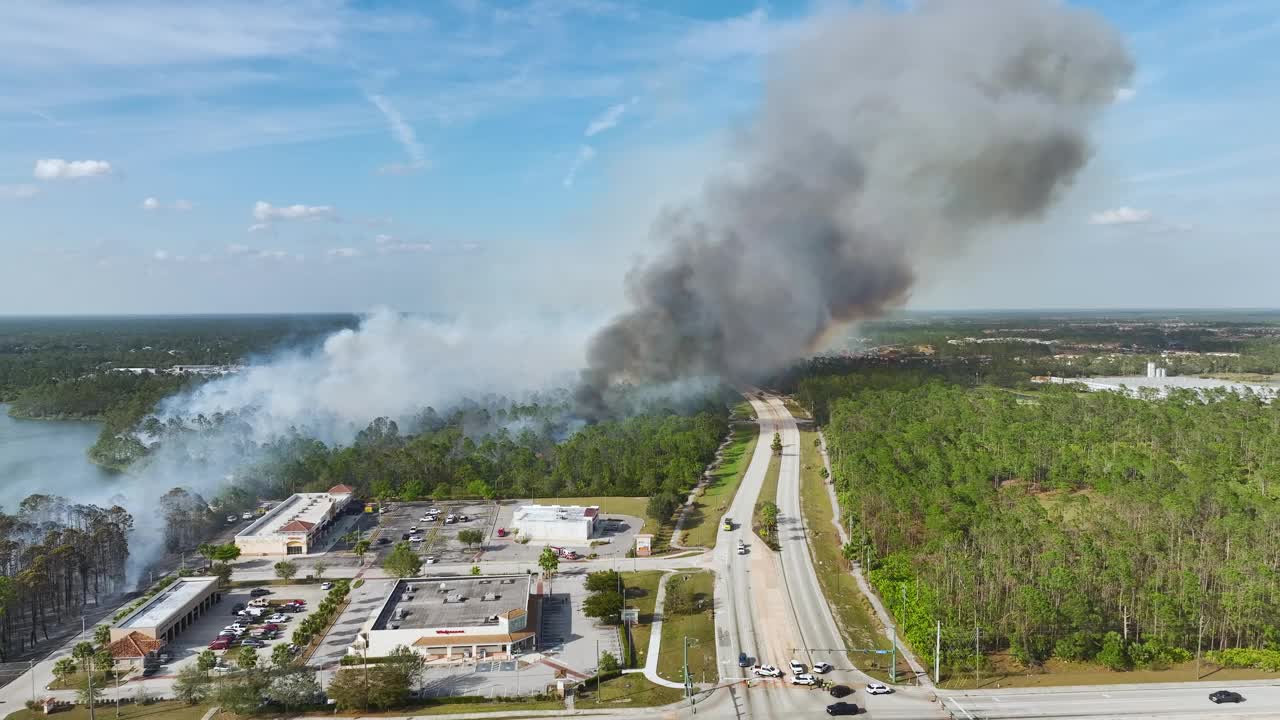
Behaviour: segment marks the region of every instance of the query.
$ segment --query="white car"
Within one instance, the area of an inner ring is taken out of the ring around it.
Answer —
[[[426,564],[434,564],[437,562],[437,558],[434,556],[425,556],[423,559]]]
[[[226,673],[235,672],[236,668],[231,667],[223,665],[217,665],[211,669],[212,671],[218,673]]]
[[[243,520],[249,520],[253,518],[253,513],[247,511],[242,513],[241,518]]]
[[[286,615],[277,613],[270,616],[264,621],[268,624],[281,624],[289,622],[290,618]]]
[[[760,677],[781,677],[783,673],[777,667],[770,665],[757,665],[753,667],[753,673]]]
[[[823,674],[827,673],[833,670],[833,666],[826,662],[818,662],[813,667],[813,672]]]
[[[807,671],[805,665],[794,659],[789,662],[789,666],[792,673],[797,675],[799,674],[803,674]]]
[[[866,692],[871,695],[889,694],[893,692],[893,690],[882,683],[874,682],[866,684]]]
[[[234,514],[229,514],[226,519],[226,522],[232,523],[237,522],[238,516]]]
[[[432,523],[435,521],[435,517],[430,515],[425,515],[420,518],[420,522],[428,523]]]
[[[320,589],[323,590],[329,590],[333,588],[333,583],[326,581],[321,584]]]
[[[413,543],[419,543],[423,541],[423,537],[420,535],[411,535],[408,540]]]
[[[816,685],[817,681],[813,675],[805,673],[792,675],[791,683],[795,685]]]

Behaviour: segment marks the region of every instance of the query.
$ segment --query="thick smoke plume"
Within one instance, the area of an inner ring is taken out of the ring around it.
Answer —
[[[1042,0],[946,0],[901,13],[878,8],[841,11],[812,22],[772,64],[760,110],[741,138],[742,173],[710,182],[696,201],[665,213],[653,230],[668,246],[664,255],[633,271],[626,280],[631,308],[592,339],[580,399],[587,413],[609,413],[606,390],[616,382],[659,383],[690,377],[716,376],[747,383],[802,356],[835,324],[874,315],[907,298],[920,260],[961,250],[986,228],[1039,217],[1090,159],[1089,125],[1129,79],[1133,66],[1120,37],[1093,14]]]

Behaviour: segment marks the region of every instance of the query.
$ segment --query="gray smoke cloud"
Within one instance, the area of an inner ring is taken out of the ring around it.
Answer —
[[[667,246],[665,254],[633,270],[626,279],[630,308],[591,339],[580,398],[585,413],[609,413],[607,390],[613,383],[667,383],[683,378],[712,376],[748,383],[805,355],[833,325],[875,315],[907,298],[921,259],[960,251],[991,226],[1039,218],[1091,157],[1090,124],[1130,78],[1134,66],[1119,35],[1092,13],[1043,0],[949,0],[922,3],[907,12],[872,8],[836,11],[806,25],[772,61],[759,112],[740,139],[741,172],[710,181],[695,201],[664,213],[652,230]]]

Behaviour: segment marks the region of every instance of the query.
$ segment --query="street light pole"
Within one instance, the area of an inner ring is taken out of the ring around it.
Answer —
[[[889,627],[891,639],[892,651],[892,656],[890,672],[890,677],[891,683],[896,683],[896,625],[891,624]]]
[[[935,655],[934,680],[935,684],[940,683],[940,648],[941,646],[940,621],[938,619],[936,629]]]

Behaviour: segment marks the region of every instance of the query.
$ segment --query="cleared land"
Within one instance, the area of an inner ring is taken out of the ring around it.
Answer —
[[[810,413],[806,410],[794,399],[787,397],[782,399],[787,410],[797,419],[802,420],[807,420],[811,419]]]
[[[733,408],[733,416],[740,418],[747,418],[756,419],[757,417],[756,411],[750,402],[744,400]]]
[[[713,605],[713,576],[710,572],[677,573],[672,576],[681,585],[686,584],[692,590],[696,611],[683,616],[664,613],[658,673],[661,677],[678,682],[683,681],[684,639],[688,638],[688,666],[692,680],[697,683],[718,682],[714,628]]]
[[[763,502],[771,502],[776,505],[781,460],[780,456],[775,454],[771,457],[761,489],[753,508],[752,519],[752,527],[756,534],[774,550],[778,550],[778,545],[776,539],[776,532],[772,535],[767,535],[762,531],[761,509]]]
[[[731,504],[745,473],[759,437],[759,427],[753,424],[734,425],[731,442],[724,451],[721,463],[712,473],[711,478],[702,495],[696,499],[687,516],[682,544],[686,546],[713,548],[716,543],[719,519]]]
[[[820,470],[823,466],[820,452],[815,444],[819,434],[812,431],[802,431],[800,435],[801,455],[801,507],[810,541],[809,546],[821,589],[832,609],[848,648],[887,649],[891,646],[882,633],[872,610],[848,571],[848,563],[843,557],[839,536],[832,524],[834,514]],[[852,653],[848,655],[859,668],[880,679],[888,681],[889,657],[872,653]]]
[[[647,707],[666,705],[683,699],[683,691],[652,684],[639,673],[630,673],[605,680],[600,684],[598,694],[596,683],[590,682],[578,688],[575,700],[575,708],[580,709],[592,708]]]
[[[574,505],[585,506],[598,505],[604,515],[615,514],[628,515],[640,518],[643,522],[643,527],[637,532],[648,533],[654,532],[652,519],[647,516],[647,509],[648,497],[597,497],[540,498],[532,500],[535,505]]]

